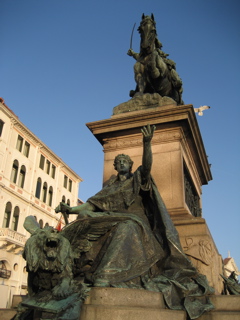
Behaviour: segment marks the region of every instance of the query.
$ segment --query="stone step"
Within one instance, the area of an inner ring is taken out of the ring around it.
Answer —
[[[107,288],[95,287],[97,288],[92,288],[89,295],[85,301],[85,305],[94,305],[123,306],[130,307],[128,306],[134,307],[157,308],[166,308],[163,298],[162,294],[157,292],[153,292],[145,290],[141,290],[120,288]]]
[[[212,311],[204,314],[196,320],[240,320],[240,312],[238,311],[233,312],[229,311]]]
[[[93,288],[90,293],[83,306],[80,320],[110,320],[114,319],[121,320],[133,320],[137,319],[158,320],[180,320],[186,319],[186,313],[183,311],[177,311],[166,309],[162,294],[143,290],[114,288]],[[211,296],[211,300],[215,307],[215,310],[210,312],[205,313],[197,320],[240,320],[240,296],[219,296]]]
[[[2,309],[1,307],[0,312],[0,319],[3,320],[11,320],[16,313],[16,310],[12,309],[4,309],[6,308]]]
[[[175,311],[167,309],[162,309],[143,307],[129,307],[94,305],[84,305],[81,312],[80,319],[81,320],[140,320],[186,320],[186,311]]]
[[[13,295],[12,304],[12,308],[16,308],[20,302],[22,302],[26,297],[26,295]]]
[[[81,315],[80,320],[139,320],[186,320],[186,315],[184,311],[177,311],[162,309],[163,310],[146,308],[116,307],[112,306],[106,307],[100,305],[96,306],[84,306]],[[196,320],[240,320],[240,312],[238,311],[233,312],[229,311],[213,311],[206,313]],[[12,309],[0,309],[0,320],[11,320],[16,313],[16,311]]]
[[[82,308],[80,320],[132,320],[186,320],[186,313],[183,311],[175,311],[166,309],[162,294],[154,292],[143,290],[116,288],[102,288],[92,288]]]
[[[92,288],[82,308],[80,320],[146,320],[186,320],[186,312],[182,311],[177,311],[166,309],[163,297],[161,293],[152,292],[144,290],[117,288]],[[235,296],[231,295],[225,296],[217,295],[215,296],[211,296],[211,300],[215,307],[215,310],[205,313],[196,320],[240,320],[240,296]],[[16,314],[16,310],[12,309],[0,309],[0,320],[9,320]],[[13,296],[13,308],[26,297],[24,296]]]
[[[216,296],[211,296],[211,301],[215,307],[215,310],[218,311],[239,311],[240,313],[240,295],[214,295]],[[240,315],[239,318],[240,320]]]

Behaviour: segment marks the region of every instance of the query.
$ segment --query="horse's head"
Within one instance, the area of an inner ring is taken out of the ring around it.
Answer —
[[[155,43],[157,39],[156,26],[156,25],[153,14],[151,16],[145,16],[143,13],[142,18],[142,20],[138,29],[139,32],[141,36],[141,52],[144,54],[150,54],[155,48]]]

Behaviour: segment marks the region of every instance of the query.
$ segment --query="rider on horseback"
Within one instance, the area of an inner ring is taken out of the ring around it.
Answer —
[[[167,58],[169,56],[161,50],[162,46],[161,42],[157,39],[156,26],[153,14],[151,16],[145,16],[143,13],[142,20],[138,29],[141,37],[140,53],[136,53],[130,48],[127,54],[132,57],[137,61],[134,66],[135,80],[137,84],[135,91],[130,91],[130,95],[132,98],[135,94],[140,95],[147,93],[158,93],[162,96],[167,96],[175,100],[179,104],[183,104],[181,96],[183,91],[182,86],[182,82],[176,71],[175,62]]]

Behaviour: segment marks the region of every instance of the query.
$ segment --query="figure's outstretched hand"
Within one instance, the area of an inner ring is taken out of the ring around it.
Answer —
[[[156,128],[155,125],[151,126],[150,125],[149,123],[148,125],[142,128],[141,130],[143,137],[143,142],[150,142],[152,139],[154,132]]]
[[[64,212],[68,213],[70,211],[71,207],[66,204],[62,202],[60,202],[60,204],[55,208],[55,212],[57,213],[61,212],[62,213],[66,213]]]

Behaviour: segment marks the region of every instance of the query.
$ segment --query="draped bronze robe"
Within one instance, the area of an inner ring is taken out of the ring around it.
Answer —
[[[107,235],[99,250],[91,269],[93,282],[99,279],[113,287],[137,287],[132,285],[130,280],[140,279],[140,287],[153,291],[162,291],[168,308],[175,309],[186,309],[191,319],[195,319],[204,312],[213,308],[212,304],[208,300],[208,295],[214,292],[209,286],[206,277],[198,273],[182,250],[178,234],[169,215],[152,177],[147,184],[142,185],[141,172],[140,166],[130,178],[120,182],[117,177],[112,178],[106,186],[98,194],[86,200],[97,208],[94,217],[84,218],[75,221],[72,226],[81,224],[81,232],[86,234],[86,238],[94,245],[98,244],[98,239]],[[74,238],[79,234],[79,228],[75,233]],[[67,232],[68,238],[73,237]],[[65,230],[70,229],[71,224]]]

